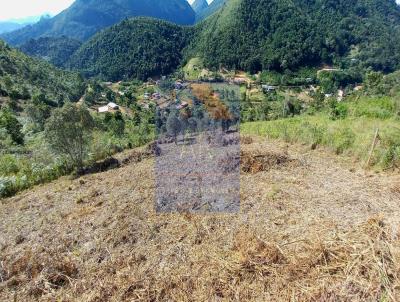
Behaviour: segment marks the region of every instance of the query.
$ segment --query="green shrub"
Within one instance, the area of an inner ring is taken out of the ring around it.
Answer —
[[[17,174],[19,172],[20,168],[18,162],[18,160],[13,155],[5,154],[7,155],[0,156],[0,176],[4,176]]]
[[[343,128],[339,129],[335,129],[331,135],[331,138],[327,138],[331,141],[331,146],[332,146],[336,154],[340,154],[351,148],[353,146],[355,138],[356,137],[354,132],[349,128]]]
[[[330,102],[330,108],[329,113],[330,119],[335,120],[341,119],[345,119],[348,115],[348,109],[346,104],[344,103],[339,103],[335,100],[334,100]]]

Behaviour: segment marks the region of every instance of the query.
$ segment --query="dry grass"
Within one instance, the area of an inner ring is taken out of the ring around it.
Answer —
[[[249,136],[241,136],[240,141],[241,144],[245,145],[252,144],[253,142],[253,138]]]
[[[0,213],[0,301],[274,301],[396,301],[400,299],[400,244],[398,233],[400,207],[398,193],[393,191],[393,184],[397,184],[400,176],[387,174],[373,175],[354,167],[353,172],[336,159],[318,151],[304,153],[301,148],[280,146],[255,139],[253,143],[242,147],[245,154],[275,154],[296,161],[296,165],[272,165],[256,174],[244,173],[241,177],[242,206],[239,214],[213,215],[173,214],[158,215],[153,211],[154,191],[153,159],[146,157],[117,169],[72,180],[65,178],[47,185],[41,186],[12,198],[3,200]],[[81,197],[84,202],[77,205],[76,200]]]
[[[242,151],[240,157],[241,171],[245,173],[256,173],[269,170],[283,165],[295,164],[297,160],[290,159],[288,155],[284,153],[265,152],[265,151],[256,150],[250,153]]]

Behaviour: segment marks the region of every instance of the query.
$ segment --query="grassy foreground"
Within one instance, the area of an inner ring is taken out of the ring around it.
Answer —
[[[355,101],[342,103],[336,108],[320,112],[314,115],[302,115],[290,118],[268,121],[245,123],[241,125],[241,133],[247,135],[258,135],[273,139],[279,139],[289,143],[302,143],[309,144],[313,148],[320,146],[327,147],[337,154],[344,154],[354,156],[359,160],[366,162],[369,156],[376,130],[379,129],[379,135],[377,144],[373,152],[370,164],[383,169],[396,167],[400,161],[400,122],[398,114],[397,100],[389,97],[373,98],[368,97]]]

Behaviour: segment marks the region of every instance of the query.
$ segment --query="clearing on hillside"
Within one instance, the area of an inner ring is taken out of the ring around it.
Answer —
[[[320,151],[311,151],[299,146],[288,146],[251,137],[240,148],[252,162],[252,155],[273,154],[285,159],[254,173],[241,173],[241,210],[235,214],[156,214],[154,207],[155,190],[154,159],[150,157],[131,161],[117,169],[72,180],[64,178],[22,193],[12,198],[2,200],[0,207],[0,301],[268,301],[395,301],[400,299],[400,241],[398,237],[400,206],[400,176],[385,173],[377,174],[362,170],[356,164]]]

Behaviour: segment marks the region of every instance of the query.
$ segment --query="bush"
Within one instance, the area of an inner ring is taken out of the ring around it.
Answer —
[[[330,102],[330,106],[329,115],[330,119],[335,120],[344,119],[346,118],[348,114],[348,110],[347,105],[343,103],[339,103],[335,100],[333,100]]]
[[[9,154],[1,156],[0,157],[0,176],[4,176],[16,174],[19,172],[20,168],[18,164],[18,160],[12,155],[7,155]]]
[[[343,128],[341,129],[335,129],[331,135],[330,142],[331,140],[331,145],[336,153],[337,154],[341,154],[350,148],[354,144],[355,138],[356,137],[354,132],[349,128]]]
[[[0,111],[0,129],[2,128],[6,129],[7,132],[11,137],[14,143],[22,145],[24,142],[24,137],[21,131],[22,130],[22,126],[20,122],[17,119],[10,111],[4,109]]]
[[[83,106],[78,106],[68,103],[64,107],[55,110],[46,125],[45,132],[45,137],[51,149],[57,154],[66,156],[73,165],[78,168],[82,168],[84,161],[87,156],[89,143],[90,145],[92,131],[94,127],[94,122],[88,110]]]

